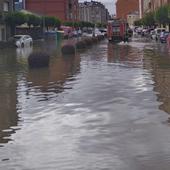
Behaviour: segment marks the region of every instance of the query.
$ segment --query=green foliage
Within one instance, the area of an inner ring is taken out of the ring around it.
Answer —
[[[63,23],[65,26],[70,26],[70,27],[74,26],[74,22],[71,22],[67,21]]]
[[[5,18],[6,23],[9,25],[14,26],[21,25],[27,22],[27,16],[21,12],[15,12],[11,13],[8,13]]]
[[[31,25],[35,26],[39,26],[41,23],[42,22],[40,17],[38,16],[36,16],[32,14],[27,14],[27,23],[30,28]]]
[[[76,22],[66,21],[68,22],[64,22],[63,25],[73,27],[82,27],[80,28],[87,27],[94,27],[94,24],[93,24],[89,22],[79,21],[81,22]]]
[[[61,22],[58,18],[51,16],[46,16],[44,17],[45,21],[45,25],[47,28],[50,27],[60,27],[61,23]]]
[[[169,24],[170,20],[170,5],[165,5],[163,6],[162,6],[156,11],[155,16],[156,21],[161,24],[166,25],[164,24]]]
[[[143,25],[148,26],[156,25],[155,24],[155,17],[153,16],[155,16],[154,12],[150,12],[146,14],[142,20]]]
[[[143,21],[144,20],[140,19],[134,22],[135,27],[136,26],[142,26],[143,25]]]
[[[106,28],[106,24],[98,23],[95,25],[99,28]]]
[[[101,26],[102,28],[102,24],[101,23],[97,23],[96,26],[100,28]]]

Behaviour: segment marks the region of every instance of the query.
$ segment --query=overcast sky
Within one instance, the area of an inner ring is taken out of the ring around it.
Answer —
[[[115,2],[118,0],[96,0],[94,1],[102,2],[106,7],[109,11],[110,14],[115,14],[116,13],[115,10],[116,12],[115,7]],[[92,0],[79,0],[79,2],[83,2],[86,1],[90,2]]]

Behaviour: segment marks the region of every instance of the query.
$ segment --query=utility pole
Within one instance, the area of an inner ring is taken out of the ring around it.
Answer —
[[[142,13],[143,5],[143,0],[139,0],[139,17],[141,20],[142,17],[142,15],[143,11]]]

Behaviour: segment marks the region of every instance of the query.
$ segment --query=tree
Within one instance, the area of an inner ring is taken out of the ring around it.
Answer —
[[[5,17],[5,21],[11,28],[12,35],[13,34],[15,34],[15,30],[16,26],[21,25],[27,22],[27,16],[21,12],[11,12],[13,13],[8,13]]]
[[[58,18],[51,16],[46,16],[44,17],[45,23],[45,25],[48,31],[49,26],[50,27],[54,27],[52,28],[56,27],[59,28],[61,24],[61,22]]]
[[[137,20],[134,22],[135,27],[136,26],[142,26],[143,24],[143,20],[141,19]]]
[[[154,12],[150,12],[146,14],[142,20],[143,24],[143,25],[147,26],[151,26],[155,25],[155,16],[154,18],[155,14]]]
[[[167,24],[169,24],[170,20],[169,16],[170,17],[169,15],[170,11],[170,5],[163,5],[165,6],[161,6],[156,12],[155,16],[156,20],[159,24],[163,24],[165,26]]]
[[[74,23],[70,21],[71,22],[67,21],[63,23],[65,26],[70,26],[70,27],[74,26]]]
[[[41,18],[38,16],[31,14],[27,14],[27,23],[30,28],[32,24],[34,26],[39,26],[41,23]]]

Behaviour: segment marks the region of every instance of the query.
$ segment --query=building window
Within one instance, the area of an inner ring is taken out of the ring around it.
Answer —
[[[9,3],[8,2],[4,2],[3,5],[3,11],[8,12],[9,10]]]

